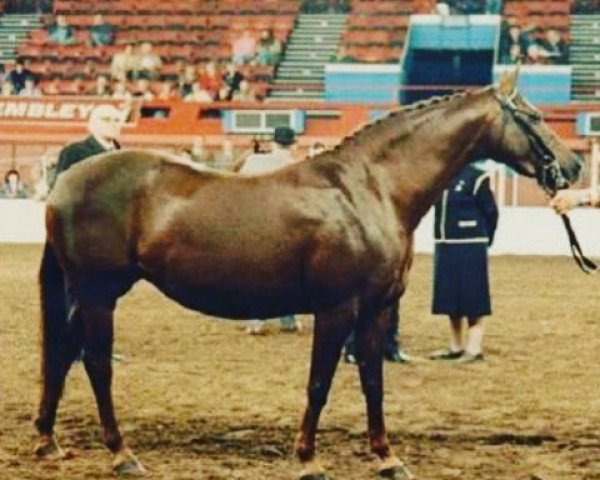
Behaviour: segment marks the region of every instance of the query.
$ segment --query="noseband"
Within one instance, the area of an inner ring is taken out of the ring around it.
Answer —
[[[495,96],[504,111],[508,113],[527,138],[531,148],[542,164],[542,168],[536,168],[538,182],[545,191],[552,196],[556,193],[556,190],[568,186],[568,182],[563,175],[561,171],[560,166],[553,151],[549,148],[541,137],[533,127],[533,125],[541,121],[542,117],[539,113],[526,110],[518,106],[514,101],[516,92],[509,97]]]

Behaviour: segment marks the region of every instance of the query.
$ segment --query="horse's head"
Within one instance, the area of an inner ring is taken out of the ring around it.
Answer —
[[[496,159],[509,165],[525,176],[536,177],[541,187],[551,194],[560,189],[566,188],[577,180],[582,164],[581,159],[566,146],[543,120],[542,114],[518,92],[516,87],[518,72],[518,68],[513,71],[503,75],[499,86],[494,89],[493,93],[501,108],[501,117],[498,123],[500,127],[495,139],[495,153]]]

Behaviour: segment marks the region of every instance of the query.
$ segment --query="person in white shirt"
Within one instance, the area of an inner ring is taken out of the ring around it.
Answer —
[[[295,131],[287,127],[277,127],[274,132],[271,152],[263,154],[257,153],[248,156],[241,167],[238,172],[245,175],[267,173],[285,167],[294,163],[291,148],[295,142]],[[296,319],[294,315],[287,315],[280,318],[281,331],[290,332],[299,332],[302,328],[301,322]],[[252,334],[262,334],[265,330],[266,320],[262,319],[260,320],[250,320],[246,332]]]

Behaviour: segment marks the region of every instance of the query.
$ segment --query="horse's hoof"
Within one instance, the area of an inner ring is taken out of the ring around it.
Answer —
[[[125,449],[118,453],[113,464],[113,470],[115,474],[122,476],[142,476],[146,474],[146,470],[129,449]]]
[[[47,458],[58,459],[63,457],[64,453],[56,441],[53,436],[44,435],[40,437],[40,438],[34,448],[34,455],[40,458]]]
[[[397,465],[385,468],[384,468],[379,471],[379,476],[383,478],[395,480],[414,480],[415,478],[413,474],[403,465]]]

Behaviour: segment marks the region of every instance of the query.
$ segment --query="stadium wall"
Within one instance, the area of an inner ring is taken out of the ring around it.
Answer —
[[[569,244],[560,219],[549,207],[507,207],[501,209],[495,243],[489,252],[493,254],[538,255],[570,255]],[[32,200],[0,200],[0,243],[40,243],[45,240],[44,219],[45,203]],[[588,255],[600,257],[600,242],[597,237],[600,230],[600,211],[588,209],[581,209],[571,213],[573,226],[578,235],[584,252]],[[430,210],[415,233],[415,248],[418,253],[433,253],[433,212]]]

